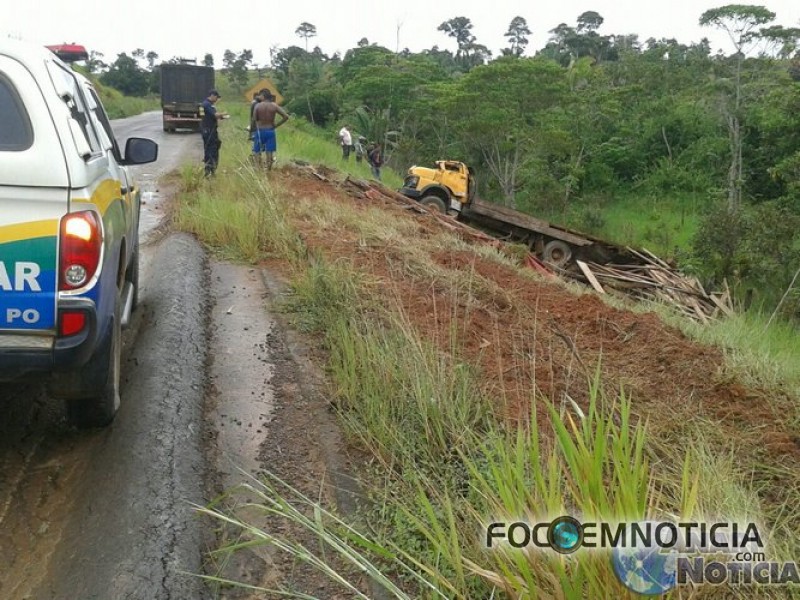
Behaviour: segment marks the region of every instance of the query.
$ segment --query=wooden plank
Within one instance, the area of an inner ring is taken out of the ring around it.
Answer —
[[[595,276],[590,269],[587,264],[580,260],[576,260],[576,263],[594,289],[599,293],[605,295],[606,293],[602,286],[598,281]]]
[[[658,264],[669,270],[673,270],[673,267],[671,266],[653,253],[646,249],[647,248],[642,248],[642,251],[652,258],[653,261]]]
[[[591,263],[591,267],[597,276],[616,280],[632,282],[647,285],[659,285],[652,278],[628,272],[623,273],[617,272],[614,269]]]
[[[644,265],[654,265],[659,266],[659,265],[644,255],[634,249],[630,247],[626,247],[627,250],[637,257],[642,260]]]
[[[695,297],[689,297],[689,303],[701,320],[704,324],[708,324],[710,322],[709,319],[700,306]]]
[[[731,307],[724,303],[717,295],[711,294],[709,297],[712,302],[727,316],[733,316],[734,312]]]

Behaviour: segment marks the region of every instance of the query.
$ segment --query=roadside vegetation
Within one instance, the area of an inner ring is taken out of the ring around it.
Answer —
[[[177,226],[198,235],[219,256],[256,265],[267,260],[281,266],[294,292],[284,310],[319,341],[326,354],[336,409],[353,442],[373,459],[363,474],[373,507],[352,523],[275,477],[250,482],[228,494],[245,505],[216,504],[202,511],[239,531],[242,539],[217,551],[221,556],[255,543],[277,547],[318,568],[358,597],[371,597],[360,576],[348,579],[349,570],[333,570],[334,556],[367,576],[394,598],[627,598],[606,555],[564,561],[546,553],[486,552],[480,548],[487,519],[539,519],[574,513],[599,519],[680,517],[693,520],[717,514],[763,524],[769,529],[769,556],[790,560],[800,553],[800,478],[795,464],[755,450],[758,442],[744,420],[740,438],[712,411],[678,423],[672,406],[639,409],[630,389],[608,378],[602,357],[575,377],[574,398],[554,393],[533,376],[535,359],[525,341],[494,326],[478,353],[466,346],[466,324],[473,313],[506,301],[531,324],[547,318],[533,306],[520,307],[511,295],[474,271],[449,269],[435,258],[446,252],[468,253],[535,280],[509,257],[489,248],[472,248],[447,233],[419,235],[417,224],[381,209],[293,191],[284,178],[290,159],[309,160],[353,176],[368,177],[367,167],[342,162],[336,142],[322,139],[314,128],[294,123],[280,129],[277,171],[267,176],[250,166],[243,108],[229,107],[235,118],[224,124],[222,162],[216,179],[204,180],[198,167],[185,167],[176,215]],[[694,338],[725,347],[726,360],[715,385],[736,381],[776,396],[775,405],[795,432],[799,423],[800,347],[791,325],[747,314],[706,327],[684,322],[664,314]],[[318,537],[319,545],[303,546],[263,527],[252,509],[287,519]],[[495,367],[499,372],[519,371],[532,375],[513,389],[487,376],[487,356],[510,344],[512,361]],[[450,326],[421,328],[420,310],[446,316]],[[428,289],[428,305],[410,307],[406,300],[412,290],[405,285]],[[789,597],[786,588],[763,589],[758,597]],[[393,188],[401,179],[387,168],[385,178]],[[364,256],[352,248],[378,248]],[[707,587],[697,597],[715,597]],[[754,598],[751,587],[740,598]],[[564,285],[559,294],[576,293]]]
[[[800,29],[779,22],[768,6],[733,4],[698,12],[697,21],[709,31],[725,32],[731,43],[716,53],[707,40],[641,39],[636,32],[608,32],[601,14],[590,9],[576,16],[574,23],[548,24],[550,37],[543,48],[529,48],[531,28],[523,16],[513,17],[504,35],[508,46],[493,50],[480,43],[468,16],[455,15],[431,32],[431,48],[418,52],[380,47],[365,37],[343,54],[330,55],[314,44],[318,26],[306,21],[297,27],[298,44],[280,48],[257,47],[225,51],[220,64],[209,54],[189,58],[217,68],[217,83],[225,101],[240,102],[253,84],[267,76],[284,96],[287,109],[333,138],[343,124],[372,141],[382,141],[391,166],[400,173],[413,164],[426,164],[438,159],[459,159],[476,169],[481,197],[622,243],[640,245],[717,285],[726,279],[741,304],[770,313],[790,289],[780,308],[784,317],[798,318],[800,294],[794,284],[800,263],[800,137],[800,56],[797,51]],[[86,67],[104,83],[138,98],[158,94],[160,63],[180,57],[160,57],[155,51],[137,48],[106,62],[94,54]]]
[[[98,92],[110,119],[116,119],[123,118],[140,114],[150,111],[160,111],[160,100],[155,96],[141,98],[126,96],[114,89],[106,86],[98,85]]]
[[[753,36],[732,37],[734,52],[712,56],[707,44],[600,35],[601,16],[591,11],[580,15],[575,27],[560,25],[534,59],[524,57],[524,18],[503,57],[492,60],[470,33],[470,20],[456,17],[439,28],[458,42],[460,51],[392,52],[364,41],[339,59],[295,46],[274,51],[269,72],[295,118],[278,132],[277,170],[268,176],[252,167],[245,134],[247,107],[238,96],[254,79],[251,51],[227,55],[222,108],[234,116],[222,125],[222,161],[216,179],[204,180],[199,167],[185,167],[175,219],[179,228],[194,232],[219,256],[256,265],[268,260],[285,272],[293,293],[284,310],[318,341],[327,361],[335,408],[353,443],[371,459],[362,476],[373,506],[353,522],[273,476],[228,493],[245,500],[245,507],[220,503],[201,510],[239,531],[242,540],[217,550],[223,556],[254,543],[275,546],[312,565],[358,597],[370,597],[362,579],[332,565],[347,563],[395,598],[627,598],[605,554],[571,560],[544,553],[482,550],[487,520],[538,520],[568,514],[601,520],[722,517],[756,522],[766,527],[769,558],[788,561],[800,556],[800,342],[797,335],[800,199],[797,181],[800,88],[793,29],[766,27]],[[659,306],[624,307],[642,313],[629,330],[619,328],[598,301],[581,317],[580,291],[557,283],[560,301],[544,311],[542,294],[524,296],[525,285],[544,285],[506,254],[470,245],[378,207],[342,201],[294,180],[291,161],[306,161],[331,169],[329,178],[370,177],[367,165],[341,161],[335,133],[346,122],[355,133],[383,141],[391,158],[383,182],[396,189],[406,167],[442,158],[459,158],[477,168],[482,196],[618,242],[646,246],[713,284],[728,280],[738,297],[740,314],[706,326],[690,323]],[[775,19],[764,7],[733,5],[703,12],[703,25],[727,29],[737,18],[758,28]],[[316,536],[319,545],[303,546],[264,528],[247,506],[287,519]],[[792,588],[744,587],[730,597],[796,598]],[[612,338],[636,335],[627,355],[612,353]],[[662,320],[707,347],[693,346],[660,324]],[[584,319],[569,332],[558,325],[566,318]],[[502,287],[489,271],[513,278],[513,286]],[[719,590],[705,586],[692,597],[714,597]],[[297,35],[313,38],[314,26],[306,22]],[[482,337],[476,345],[468,325],[478,323]],[[597,353],[585,339],[587,330],[598,336]],[[764,43],[760,55],[746,44]],[[554,318],[560,303],[570,307]]]

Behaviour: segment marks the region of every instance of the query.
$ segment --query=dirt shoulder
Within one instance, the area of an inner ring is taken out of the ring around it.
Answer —
[[[258,486],[252,478],[261,478],[267,473],[292,485],[300,492],[341,514],[355,514],[360,493],[356,481],[347,474],[353,469],[347,445],[329,403],[329,389],[313,355],[313,342],[292,328],[279,309],[287,292],[286,282],[277,272],[217,262],[211,268],[212,295],[209,378],[207,409],[207,450],[212,467],[208,485],[208,498],[215,497],[245,482]],[[324,576],[271,545],[261,545],[230,556],[224,553],[211,557],[206,566],[206,573],[269,589],[281,587],[326,598],[350,598]],[[282,536],[313,549],[319,545],[306,531],[284,520],[246,511],[243,515],[272,534]],[[265,598],[264,594],[222,585],[218,591],[221,598]],[[221,502],[236,515],[243,503],[258,497],[239,490]],[[236,528],[217,528],[220,545],[236,541]]]

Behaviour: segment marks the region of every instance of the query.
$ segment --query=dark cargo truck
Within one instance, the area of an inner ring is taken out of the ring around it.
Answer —
[[[166,63],[161,65],[161,100],[163,119],[163,131],[168,132],[173,132],[177,129],[190,129],[194,131],[200,131],[201,111],[201,105],[208,93],[214,86],[214,79],[215,75],[213,67],[190,64],[176,64]]]

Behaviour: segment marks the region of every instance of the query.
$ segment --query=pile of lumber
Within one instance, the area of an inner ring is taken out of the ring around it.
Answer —
[[[599,294],[622,293],[635,298],[659,301],[671,305],[682,314],[705,323],[721,315],[733,315],[732,299],[727,283],[723,292],[707,292],[696,278],[683,274],[661,259],[644,249],[639,251],[627,248],[640,261],[635,264],[600,264],[580,261],[576,261],[579,271],[569,274],[572,278],[589,283]]]

